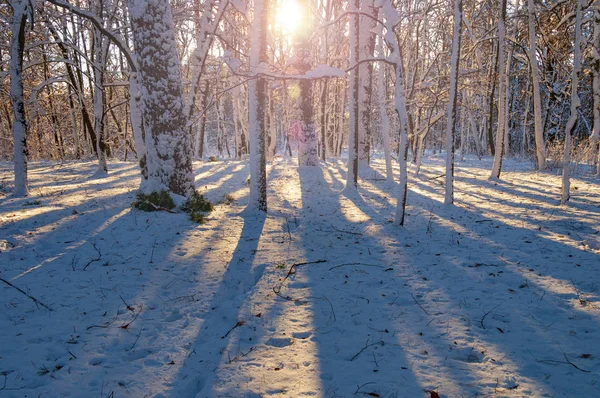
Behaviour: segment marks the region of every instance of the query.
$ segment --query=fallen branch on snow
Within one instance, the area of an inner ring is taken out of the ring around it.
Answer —
[[[0,278],[0,280],[9,286],[15,289],[26,296],[32,300],[37,304],[35,305],[40,305],[45,308],[49,311],[53,311],[53,309],[36,298],[26,292],[20,288],[16,286],[10,282],[2,278]]]

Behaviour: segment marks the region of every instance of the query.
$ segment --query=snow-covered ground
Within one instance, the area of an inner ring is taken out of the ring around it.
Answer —
[[[434,157],[426,162],[418,177],[411,170],[406,227],[392,225],[396,187],[387,185],[380,160],[360,183],[359,195],[342,195],[345,168],[341,162],[317,168],[297,168],[291,160],[276,160],[269,168],[269,217],[241,213],[248,196],[246,163],[233,161],[195,164],[200,191],[218,205],[204,226],[192,223],[185,214],[145,213],[130,208],[138,181],[134,163],[110,163],[110,176],[102,180],[85,179],[97,168],[94,163],[31,164],[31,198],[17,199],[0,196],[0,397],[354,397],[430,397],[432,389],[442,397],[504,396],[600,397],[600,183],[592,176],[579,175],[572,180],[573,197],[568,207],[559,207],[560,179],[556,172],[534,173],[526,164],[508,160],[504,166],[503,181],[497,184],[487,181],[492,159],[470,160],[457,164],[456,206],[443,206],[443,163]],[[11,164],[1,163],[0,185],[12,179]],[[233,204],[223,197],[233,195]]]

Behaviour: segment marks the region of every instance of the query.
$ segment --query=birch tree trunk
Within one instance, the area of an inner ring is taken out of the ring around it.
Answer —
[[[298,163],[302,166],[319,166],[318,149],[318,138],[314,120],[313,99],[313,81],[310,79],[304,79],[299,82],[300,92],[300,117],[303,129],[299,142]],[[310,9],[309,1],[302,2],[304,15],[303,22],[303,30],[297,46],[296,55],[296,67],[300,74],[304,74],[311,69],[310,28],[310,20],[308,16]]]
[[[444,204],[453,204],[454,194],[453,184],[454,182],[455,139],[456,119],[458,75],[460,58],[460,48],[462,29],[462,0],[454,0],[454,20],[453,37],[452,54],[450,78],[449,97],[447,115],[446,140],[446,149],[447,153],[446,164],[445,193]]]
[[[573,67],[571,79],[571,95],[570,116],[565,127],[565,141],[563,162],[561,204],[564,205],[570,199],[570,172],[572,137],[577,125],[578,117],[578,110],[581,104],[578,92],[579,74],[581,70],[581,39],[582,33],[581,26],[582,0],[578,0],[576,7],[575,37],[574,40],[574,54]]]
[[[358,144],[359,136],[358,132],[359,124],[359,109],[358,105],[359,97],[358,93],[359,87],[359,67],[353,67],[350,72],[349,95],[348,93],[349,103],[349,128],[348,151],[348,170],[345,191],[356,190],[358,186]],[[351,9],[355,14],[351,17],[349,33],[350,45],[350,65],[355,66],[358,59],[359,49],[359,33],[360,27],[358,14],[360,2],[359,0],[354,0]]]
[[[545,146],[543,134],[542,113],[540,86],[540,73],[537,58],[537,51],[535,23],[535,9],[534,0],[527,0],[528,4],[528,17],[529,43],[528,54],[531,72],[531,80],[533,96],[534,118],[534,133],[536,148],[536,152],[537,166],[538,170],[546,170],[546,165]]]
[[[28,14],[32,14],[31,2],[24,0],[12,0],[10,4],[13,10],[13,18],[11,26],[10,69],[11,85],[10,94],[13,110],[13,122],[12,126],[13,130],[14,146],[14,173],[15,183],[14,196],[28,196],[27,158],[28,154],[27,143],[27,131],[28,127],[25,112],[23,96],[23,82],[22,78],[23,64],[23,57],[25,42],[25,33]]]
[[[194,193],[194,180],[192,170],[190,137],[186,128],[180,63],[177,52],[171,8],[168,0],[156,0],[148,2],[143,0],[128,0],[129,9],[133,28],[134,44],[138,61],[143,113],[148,171],[148,185],[144,187],[146,192],[167,190],[174,194],[189,197]]]
[[[371,138],[371,116],[373,64],[370,62],[364,62],[359,67],[359,106],[358,145],[358,154],[360,167],[367,166],[370,162]],[[375,21],[374,17],[376,13],[374,5],[374,0],[362,0],[360,5],[359,30],[358,38],[359,46],[359,50],[357,61],[373,57],[374,47],[375,45],[372,31],[375,27]]]
[[[499,77],[498,104],[498,119],[496,137],[494,160],[490,180],[498,180],[500,176],[504,152],[505,126],[506,110],[507,106],[506,95],[506,73],[507,69],[506,44],[506,29],[505,25],[507,0],[499,0],[500,8],[500,16],[498,22],[498,67],[500,75]]]
[[[379,109],[381,124],[380,128],[383,140],[385,161],[386,165],[386,180],[389,182],[393,182],[393,174],[391,158],[390,138],[389,134],[390,126],[390,122],[385,104],[386,102],[386,95],[384,75],[384,64],[380,64],[378,67],[378,91]],[[379,57],[384,57],[383,46],[383,26],[380,25],[378,32],[377,53]]]
[[[266,177],[266,143],[265,116],[267,104],[267,81],[260,76],[249,81],[249,100],[248,104],[249,112],[250,147],[250,173],[251,177],[248,209],[267,212]],[[250,69],[252,73],[257,74],[266,67],[267,56],[266,52],[267,34],[267,14],[269,0],[254,0],[254,18],[252,24],[251,51],[250,56]]]
[[[383,36],[387,44],[391,49],[391,53],[389,58],[394,65],[395,77],[396,81],[395,86],[395,109],[398,116],[400,129],[399,136],[400,138],[398,159],[400,171],[399,182],[399,194],[398,198],[395,218],[394,223],[401,226],[404,225],[407,194],[408,173],[407,162],[408,138],[407,127],[408,129],[408,118],[404,85],[404,74],[402,60],[400,54],[400,48],[397,37],[394,33],[394,27],[399,21],[399,16],[389,0],[382,3],[382,7],[385,21],[386,34]]]

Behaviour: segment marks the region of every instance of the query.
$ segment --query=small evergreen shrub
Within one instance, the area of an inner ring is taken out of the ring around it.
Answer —
[[[181,210],[188,213],[201,212],[209,212],[214,210],[213,204],[205,199],[201,194],[195,191],[191,198],[190,198],[182,205]]]
[[[174,201],[166,190],[162,190],[160,191],[156,191],[149,194],[146,194],[142,192],[138,192],[136,196],[136,200],[132,204],[133,207],[143,211],[150,212],[158,210],[165,209],[171,210],[177,206]]]
[[[195,212],[193,211],[189,213],[189,216],[190,220],[196,223],[200,224],[204,224],[205,221],[204,214],[200,212]]]

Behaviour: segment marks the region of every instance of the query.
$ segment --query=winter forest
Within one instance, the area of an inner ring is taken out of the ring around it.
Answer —
[[[600,0],[0,0],[0,397],[272,397],[600,397]]]

